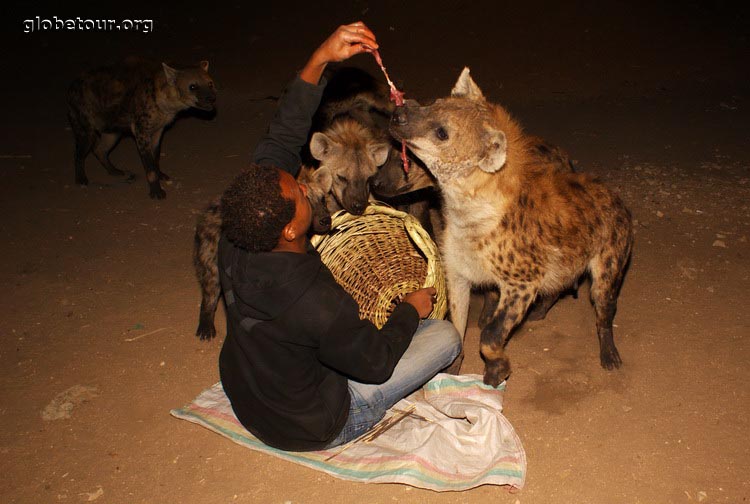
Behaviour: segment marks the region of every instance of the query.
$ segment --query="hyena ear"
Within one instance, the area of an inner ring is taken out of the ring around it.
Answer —
[[[376,144],[371,146],[370,147],[370,153],[373,159],[376,166],[380,167],[385,164],[388,159],[389,154],[391,148],[389,144]]]
[[[470,76],[470,69],[465,66],[451,92],[451,96],[456,97],[461,97],[476,101],[485,101],[485,97],[480,89]]]
[[[321,132],[317,132],[313,134],[310,143],[310,151],[312,156],[319,161],[323,161],[330,151],[333,143],[328,136]]]
[[[486,126],[486,133],[483,140],[487,147],[483,157],[479,161],[478,165],[480,169],[488,173],[493,173],[499,171],[504,165],[506,161],[507,147],[506,135],[501,131],[490,126]]]
[[[332,175],[330,171],[327,167],[321,167],[313,172],[311,179],[322,191],[324,193],[328,193],[332,189],[333,179]]]
[[[163,69],[165,73],[168,83],[173,86],[176,84],[177,76],[177,71],[173,68],[162,62]]]
[[[200,62],[200,66],[201,68],[204,72],[208,72],[209,66],[209,62],[205,60],[204,60]]]

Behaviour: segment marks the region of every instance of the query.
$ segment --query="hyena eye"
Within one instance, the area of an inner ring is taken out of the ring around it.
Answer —
[[[337,175],[338,180],[344,183],[348,182],[348,180],[345,176],[338,174]]]
[[[189,89],[190,91],[194,91],[198,89],[198,88],[197,84],[193,83],[192,82],[189,86]]]
[[[439,140],[444,141],[448,139],[448,134],[444,128],[442,127],[438,127],[435,131],[436,136]]]

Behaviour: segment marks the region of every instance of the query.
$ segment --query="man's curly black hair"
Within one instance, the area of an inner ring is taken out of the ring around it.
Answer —
[[[236,245],[251,252],[269,252],[277,245],[283,229],[292,219],[295,213],[295,202],[282,196],[281,191],[279,170],[271,167],[252,165],[239,174],[222,195],[221,204],[222,227],[228,239]]]

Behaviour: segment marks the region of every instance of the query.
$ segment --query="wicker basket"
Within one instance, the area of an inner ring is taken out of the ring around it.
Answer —
[[[441,260],[436,246],[428,234],[412,215],[379,204],[370,204],[362,216],[355,216],[342,210],[333,215],[331,232],[326,235],[315,235],[311,241],[321,255],[322,262],[330,269],[336,281],[348,291],[359,305],[361,318],[366,318],[381,328],[405,294],[423,287],[434,286],[437,291],[437,300],[429,318],[443,319],[447,311],[446,286]]]

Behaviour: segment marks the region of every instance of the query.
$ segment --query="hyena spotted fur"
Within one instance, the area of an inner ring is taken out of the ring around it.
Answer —
[[[325,131],[313,133],[310,144],[310,151],[313,157],[321,162],[319,168],[328,170],[332,178],[331,194],[334,200],[330,203],[356,215],[361,215],[370,201],[369,181],[377,173],[378,167],[386,162],[390,148],[388,139],[374,130],[351,118],[338,118]]]
[[[422,160],[436,178],[444,199],[445,230],[441,242],[441,253],[445,263],[451,318],[461,334],[465,334],[471,286],[492,285],[500,288],[500,300],[491,321],[482,329],[480,347],[485,364],[484,382],[497,387],[510,373],[510,363],[503,349],[513,328],[518,324],[537,295],[547,298],[555,296],[587,271],[591,277],[591,298],[595,310],[601,365],[607,369],[619,368],[622,362],[614,342],[612,326],[618,294],[634,242],[630,213],[618,196],[590,176],[541,168],[535,157],[533,142],[504,108],[487,101],[466,68],[462,72],[449,97],[424,107],[410,100],[394,114],[390,129],[395,137],[405,141],[412,152]]]
[[[160,170],[160,145],[163,131],[175,118],[179,112],[192,108],[213,112],[216,98],[214,82],[208,72],[208,62],[204,61],[195,67],[176,69],[169,66],[131,58],[118,65],[99,69],[84,73],[72,83],[67,93],[68,116],[75,139],[75,182],[82,185],[88,184],[84,166],[86,157],[93,150],[95,156],[110,175],[134,177],[133,173],[127,173],[115,167],[109,159],[109,154],[124,134],[130,134],[134,137],[139,154],[146,173],[150,198],[163,199],[166,195],[160,184],[160,180],[169,180],[169,176]]]
[[[201,291],[201,304],[199,314],[199,324],[195,334],[201,339],[212,339],[216,334],[214,319],[221,292],[220,278],[218,272],[218,246],[222,230],[221,198],[217,197],[211,201],[205,210],[198,217],[194,236],[193,263]],[[298,181],[308,186],[307,197],[311,204],[313,214],[312,221],[312,233],[324,234],[330,231],[331,221],[329,208],[331,204],[330,192],[332,180],[329,171],[324,168],[315,170],[304,165],[297,177]]]
[[[432,221],[437,220],[440,224],[434,227],[442,228],[442,220],[433,218],[433,212],[441,208],[436,179],[420,162],[412,164],[408,172],[404,170],[399,158],[397,163],[389,159],[374,178],[371,185],[374,193],[383,197],[389,203],[396,205],[404,198],[414,195],[404,210],[415,216],[435,239]],[[532,147],[530,154],[539,169],[575,173],[575,166],[569,155],[561,148],[551,144],[539,137],[530,136],[529,141]],[[499,301],[499,291],[491,286],[483,286],[484,303],[478,321],[479,328],[483,328],[491,321]],[[545,298],[538,297],[526,316],[527,320],[542,320],[547,312],[557,300],[559,296],[549,296]],[[577,298],[577,284],[573,284],[571,292]]]
[[[382,166],[372,181],[372,188],[375,193],[386,198],[392,198],[418,191],[436,188],[437,182],[430,172],[420,163],[413,164],[408,171],[404,170],[400,158],[394,159],[389,158],[388,162]],[[540,168],[547,168],[551,170],[565,172],[575,172],[575,166],[568,153],[559,147],[551,144],[539,137],[530,136],[529,141],[532,146],[531,154],[535,159]]]
[[[402,161],[398,152],[389,156],[387,161],[378,171],[371,181],[371,187],[375,196],[394,206],[406,206],[402,209],[415,216],[434,238],[433,226],[431,220],[431,211],[438,210],[441,205],[436,181],[428,169],[424,167],[421,161],[411,162],[409,170],[404,170]],[[551,144],[539,137],[531,136],[530,141],[533,146],[532,152],[540,168],[566,172],[575,172],[575,166],[567,153],[559,147]]]

